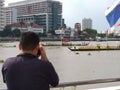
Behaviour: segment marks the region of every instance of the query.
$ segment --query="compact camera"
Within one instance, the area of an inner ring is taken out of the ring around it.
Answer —
[[[39,57],[41,53],[40,48],[37,53],[38,58]]]

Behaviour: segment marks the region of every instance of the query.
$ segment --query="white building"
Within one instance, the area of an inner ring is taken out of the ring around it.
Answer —
[[[92,19],[88,18],[84,18],[83,20],[82,18],[82,30],[88,29],[92,29]]]
[[[2,31],[4,27],[4,0],[0,0],[0,31]]]
[[[8,7],[6,8],[11,8],[7,10],[9,11],[6,11],[6,15],[9,14],[7,15],[12,17],[7,17],[6,19],[10,20],[10,19],[12,20],[8,22],[14,23],[15,20],[12,19],[16,19],[17,21],[18,22],[33,23],[40,25],[42,25],[44,30],[44,32],[48,32],[50,30],[54,30],[59,29],[56,27],[60,27],[62,24],[62,3],[60,1],[54,0],[25,0],[21,1],[13,3],[8,4]]]
[[[17,19],[17,10],[15,8],[11,8],[5,7],[4,10],[4,18],[5,26],[10,24],[13,23],[17,22],[16,17]]]
[[[28,23],[22,23],[24,24],[17,23],[13,23],[9,25],[9,27],[10,25],[12,30],[19,29],[21,31],[19,32],[24,32],[31,31],[37,33],[43,33],[43,27],[39,25],[35,24],[32,24],[32,25]]]

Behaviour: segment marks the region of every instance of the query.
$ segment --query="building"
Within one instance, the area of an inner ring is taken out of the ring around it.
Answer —
[[[92,19],[88,18],[84,18],[83,20],[82,18],[82,30],[88,29],[92,29]]]
[[[16,20],[17,16],[17,10],[14,8],[5,7],[4,10],[4,20],[5,26],[10,24],[15,23],[17,22],[17,18]]]
[[[12,23],[12,17],[11,19],[12,14],[12,10],[9,8],[4,8],[4,14],[5,18],[4,16],[4,22],[5,26]]]
[[[75,27],[76,30],[80,30],[81,32],[81,24],[79,23],[75,23],[74,29]]]
[[[2,31],[4,27],[4,0],[0,0],[0,31]]]
[[[39,25],[35,24],[23,23],[13,23],[8,26],[11,26],[11,30],[19,29],[21,31],[19,32],[24,32],[31,31],[37,33],[43,33],[43,27]]]
[[[43,26],[44,30],[44,32],[48,32],[50,30],[55,30],[59,28],[60,26],[61,28],[62,22],[62,3],[58,1],[48,0],[25,0],[27,1],[22,1],[14,3],[9,4],[7,8],[10,8],[11,12],[15,14],[13,15],[18,15],[15,17],[13,19],[11,15],[11,21],[9,22],[13,23],[15,20],[16,18],[17,22],[21,23],[19,22],[33,23],[38,24]]]

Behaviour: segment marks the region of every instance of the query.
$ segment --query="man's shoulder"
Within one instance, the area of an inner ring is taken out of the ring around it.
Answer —
[[[38,63],[44,66],[51,67],[52,65],[53,64],[49,61],[44,60],[40,59],[36,61],[40,62]]]
[[[45,64],[52,64],[48,61],[43,60],[41,59],[36,60],[40,63]]]
[[[16,61],[14,60],[18,57],[10,57],[6,59],[5,62],[9,62]]]
[[[8,65],[13,64],[18,62],[17,58],[18,60],[18,57],[10,57],[6,59],[4,63],[4,65]]]

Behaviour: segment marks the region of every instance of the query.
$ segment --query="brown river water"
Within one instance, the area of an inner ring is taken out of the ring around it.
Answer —
[[[114,51],[81,51],[83,52],[78,51],[74,52],[69,50],[67,46],[46,46],[45,48],[49,59],[53,64],[58,74],[60,79],[60,83],[65,82],[71,82],[89,80],[99,79],[114,78],[119,78],[120,76],[120,50]],[[0,43],[0,60],[4,60],[9,57],[14,56],[15,56],[21,52],[18,49],[18,42],[10,42],[8,43]],[[107,86],[114,86],[120,85],[120,82],[116,82],[116,83],[105,84],[95,85],[84,85],[80,87],[79,86],[79,90],[86,90],[90,88],[104,87]],[[119,41],[110,41],[108,42],[90,42],[90,45],[94,45],[98,44],[98,43],[102,45],[106,45],[107,43],[110,45],[116,45],[120,43]],[[3,83],[2,78],[1,71],[0,73],[0,89],[2,89],[6,88],[5,84]],[[13,46],[15,45],[17,47],[7,47],[9,46]],[[2,64],[1,62],[0,66],[0,70],[1,70]],[[57,42],[55,43],[59,43],[61,42]],[[76,42],[74,43],[78,43],[80,42]]]

